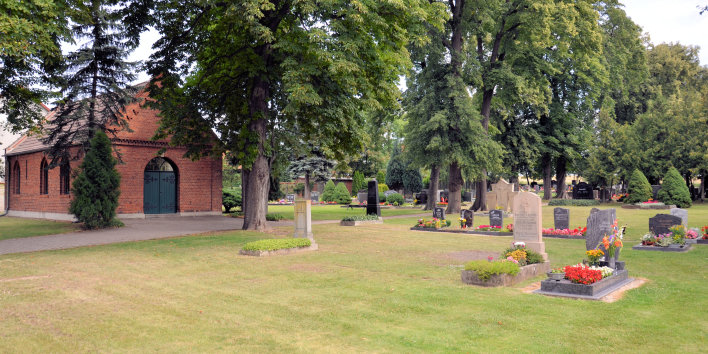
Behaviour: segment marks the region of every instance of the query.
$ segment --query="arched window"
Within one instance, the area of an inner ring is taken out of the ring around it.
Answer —
[[[21,177],[20,166],[18,161],[15,161],[12,174],[12,189],[15,194],[20,194],[20,187]]]
[[[65,158],[60,165],[60,194],[70,194],[70,171],[71,171],[69,163]]]
[[[49,170],[48,165],[46,159],[42,159],[42,161],[40,165],[40,194],[48,194],[48,172]]]

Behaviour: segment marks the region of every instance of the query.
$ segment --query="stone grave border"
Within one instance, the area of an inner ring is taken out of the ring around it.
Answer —
[[[542,237],[545,238],[549,238],[568,239],[585,239],[585,236],[580,236],[566,235],[546,234],[542,234]]]
[[[419,227],[410,227],[410,230],[415,231],[439,232],[444,233],[454,233],[475,235],[492,236],[513,236],[513,233],[509,232],[505,232],[499,231],[501,232],[491,231],[470,231],[459,229],[442,229]]]
[[[249,256],[261,257],[266,256],[285,255],[305,252],[318,250],[318,245],[313,242],[311,246],[305,247],[298,247],[282,249],[270,251],[264,250],[253,251],[249,251],[241,249],[238,254]]]
[[[358,226],[376,224],[383,224],[383,218],[379,218],[378,220],[358,220],[344,221],[340,221],[340,226]]]
[[[641,243],[632,247],[633,250],[645,251],[649,251],[672,252],[678,252],[680,253],[687,252],[692,249],[692,244],[687,244],[682,247],[663,247],[651,245],[650,246],[642,245]]]
[[[696,244],[708,244],[708,239],[696,239]]]
[[[479,280],[475,271],[467,270],[462,270],[461,277],[462,282],[466,284],[487,287],[510,286],[535,277],[550,271],[550,262],[543,262],[520,267],[520,271],[517,275],[503,274],[498,274],[492,275],[487,281]]]
[[[548,279],[541,281],[541,288],[533,292],[542,295],[592,300],[598,300],[612,293],[635,280],[632,278],[628,277],[628,270],[618,270],[611,276],[589,285],[573,283],[569,280],[565,279],[559,281]]]
[[[630,204],[631,205],[622,205],[621,208],[626,209],[632,209],[651,210],[660,210],[676,208],[676,205],[652,205],[642,206]]]

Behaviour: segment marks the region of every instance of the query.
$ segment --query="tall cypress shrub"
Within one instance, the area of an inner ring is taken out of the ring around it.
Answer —
[[[359,172],[360,171],[355,171],[353,176],[352,187],[352,196],[356,196],[359,190],[364,189],[365,189],[367,184],[364,176],[363,173]]]
[[[320,200],[323,202],[331,202],[335,201],[335,188],[336,188],[334,183],[331,179],[329,180],[328,180],[321,195],[320,196]]]
[[[335,201],[340,204],[350,204],[352,200],[351,196],[349,191],[344,183],[340,182],[335,188],[334,193],[334,201]]]
[[[658,200],[668,205],[673,204],[680,208],[689,208],[692,204],[689,190],[680,174],[676,168],[672,167],[667,172],[662,182],[662,186],[657,196]]]
[[[627,189],[628,191],[628,196],[625,200],[626,203],[632,203],[645,202],[653,197],[653,191],[651,186],[644,174],[639,170],[635,169],[632,174],[629,181]]]
[[[115,168],[117,162],[112,153],[111,143],[106,134],[100,130],[95,132],[93,137],[90,141],[88,150],[79,168],[79,172],[72,184],[72,190],[73,198],[70,205],[69,212],[75,215],[85,228],[92,229],[123,225],[119,220],[115,219],[118,202],[120,182],[120,176]]]

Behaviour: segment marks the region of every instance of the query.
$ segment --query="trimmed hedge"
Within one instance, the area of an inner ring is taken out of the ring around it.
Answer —
[[[292,238],[288,239],[266,239],[250,242],[245,244],[242,249],[246,251],[271,251],[283,249],[307,247],[311,246],[311,241],[306,238]]]
[[[285,219],[285,218],[282,214],[276,213],[269,213],[267,214],[266,215],[266,220],[269,221],[279,221]]]
[[[485,281],[489,279],[493,275],[504,274],[517,275],[520,270],[520,266],[514,262],[503,260],[490,261],[484,260],[478,260],[474,261],[471,261],[465,264],[465,270],[471,271],[475,271],[479,279]]]
[[[386,200],[389,204],[398,206],[403,204],[404,202],[404,198],[401,194],[397,193],[393,193],[386,197]]]
[[[553,199],[549,201],[549,206],[596,206],[600,204],[598,200],[582,199]]]
[[[635,169],[632,174],[628,183],[627,192],[628,190],[628,196],[624,200],[625,203],[630,203],[630,204],[649,201],[648,200],[653,197],[653,191],[651,186],[644,174],[639,170]]]
[[[374,214],[371,214],[367,215],[351,215],[343,217],[341,221],[363,221],[378,220],[378,216]]]
[[[680,174],[676,168],[672,167],[667,172],[662,182],[661,188],[658,193],[657,198],[660,201],[668,205],[673,204],[680,208],[689,208],[692,204],[689,190]]]

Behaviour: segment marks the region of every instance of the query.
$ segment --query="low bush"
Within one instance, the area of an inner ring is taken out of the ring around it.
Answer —
[[[378,220],[378,216],[374,214],[371,214],[367,215],[349,215],[342,218],[342,221],[361,221]]]
[[[471,261],[465,264],[465,270],[471,271],[475,271],[480,280],[487,281],[492,275],[505,274],[516,275],[519,273],[520,267],[518,264],[505,260],[490,261],[484,260],[477,260],[475,261]]]
[[[248,251],[271,251],[283,249],[294,248],[307,247],[311,246],[311,241],[306,238],[291,238],[289,239],[266,239],[250,242],[244,245],[242,249]]]
[[[584,199],[553,199],[549,201],[549,206],[596,206],[600,204],[598,200]]]
[[[352,200],[350,193],[344,183],[340,182],[341,183],[338,183],[334,191],[334,193],[333,197],[334,201],[340,204],[350,204]]]
[[[228,213],[234,208],[242,206],[242,197],[240,191],[228,190],[222,190],[222,204],[224,208],[226,213]]]
[[[401,194],[397,193],[393,193],[386,197],[387,202],[392,205],[398,206],[403,204],[404,202],[404,198]]]
[[[285,218],[282,214],[276,213],[269,213],[267,214],[266,215],[266,220],[269,221],[279,221],[285,219]]]

